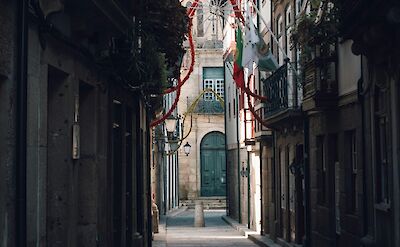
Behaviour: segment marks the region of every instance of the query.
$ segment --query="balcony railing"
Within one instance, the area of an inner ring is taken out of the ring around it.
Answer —
[[[289,109],[298,109],[302,94],[301,91],[301,87],[298,86],[295,74],[291,67],[286,64],[279,68],[268,78],[263,80],[264,93],[268,100],[264,108],[264,116],[267,118],[280,113]]]
[[[224,113],[224,109],[222,104],[217,100],[210,100],[200,99],[194,109],[194,113],[203,114],[222,114]],[[193,100],[191,100],[187,102],[189,107],[192,104]]]

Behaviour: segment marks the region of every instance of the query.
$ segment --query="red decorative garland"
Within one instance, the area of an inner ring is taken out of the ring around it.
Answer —
[[[192,72],[193,72],[195,60],[195,52],[193,39],[192,32],[193,21],[193,16],[195,12],[195,8],[198,4],[199,0],[195,0],[195,1],[192,5],[187,12],[189,19],[188,32],[188,36],[190,48],[191,56],[191,62],[188,73],[186,75],[183,79],[184,80],[179,79],[178,84],[178,85],[172,88],[165,90],[164,94],[167,94],[172,92],[177,91],[177,94],[173,104],[167,113],[157,120],[152,121],[150,124],[151,128],[158,125],[166,120],[172,113],[176,108],[178,103],[181,91],[181,88],[183,85],[189,78]]]
[[[247,92],[245,93],[257,99],[262,101],[266,101],[268,100],[267,97],[256,94],[250,90],[249,86],[245,87],[244,86],[244,91]],[[254,76],[252,73],[248,78],[248,83]]]
[[[169,117],[176,108],[178,103],[181,91],[181,88],[188,79],[193,71],[195,62],[195,52],[193,38],[192,33],[193,21],[193,17],[196,11],[195,9],[198,5],[200,0],[195,0],[187,12],[189,19],[188,32],[188,36],[190,48],[191,58],[191,63],[188,71],[186,75],[183,80],[179,79],[177,86],[168,89],[164,91],[164,95],[172,92],[177,91],[177,94],[173,104],[167,113],[157,120],[155,120],[150,123],[150,127],[154,127],[163,122]],[[260,116],[258,116],[250,102],[250,96],[266,102],[267,98],[263,96],[255,94],[250,90],[249,85],[242,87],[246,94],[247,94],[249,106],[250,110],[256,119],[262,123],[265,127],[265,125],[263,121]],[[237,4],[236,0],[230,0],[231,3],[234,10],[235,15],[244,25],[245,20]],[[248,80],[249,81],[252,75],[251,75]]]
[[[193,71],[195,62],[195,52],[193,39],[192,32],[192,28],[193,24],[192,19],[191,17],[189,20],[189,32],[188,36],[190,48],[191,59],[191,63],[188,71],[186,75],[183,79],[184,80],[179,79],[177,86],[167,89],[164,92],[164,94],[167,94],[175,91],[179,88],[181,88],[188,79]]]
[[[235,15],[244,25],[245,21],[245,20],[240,10],[236,1],[237,0],[230,0],[232,6],[234,10]]]
[[[159,119],[154,121],[150,123],[150,126],[151,128],[158,125],[166,120],[172,113],[176,108],[178,103],[181,91],[181,88],[178,88],[176,97],[173,104],[167,113]]]
[[[250,96],[246,91],[246,93],[248,101],[248,106],[250,110],[250,111],[256,119],[256,120],[260,122],[263,126],[268,127],[264,121],[256,112],[252,104],[251,105]],[[248,79],[248,83],[247,87],[249,87],[249,81]]]

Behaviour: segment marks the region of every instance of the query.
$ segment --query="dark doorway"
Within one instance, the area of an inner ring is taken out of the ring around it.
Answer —
[[[113,185],[113,246],[122,246],[122,209],[122,144],[122,116],[122,105],[120,101],[113,99],[112,110],[112,163]]]
[[[225,138],[223,133],[217,132],[210,132],[202,139],[201,146],[201,196],[226,196],[226,171],[225,148]]]
[[[94,87],[89,84],[84,82],[79,82],[79,103],[76,107],[76,124],[78,124],[80,128],[79,134],[80,138],[80,153],[78,171],[78,246],[92,246],[96,245],[97,229],[97,210],[96,203],[98,199],[97,187],[98,183],[97,178],[96,148],[96,92]]]

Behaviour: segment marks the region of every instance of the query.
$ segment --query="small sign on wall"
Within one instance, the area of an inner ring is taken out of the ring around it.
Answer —
[[[74,123],[73,125],[72,134],[72,158],[75,159],[79,159],[80,157],[80,127],[78,123]]]
[[[72,158],[75,159],[79,159],[80,157],[80,135],[79,116],[79,95],[75,95],[74,123],[73,122],[72,131]]]

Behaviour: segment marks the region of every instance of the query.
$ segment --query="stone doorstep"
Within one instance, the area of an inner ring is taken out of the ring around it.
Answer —
[[[266,247],[283,247],[272,240],[266,236],[261,235],[256,231],[254,231],[250,229],[245,225],[244,224],[240,224],[236,221],[228,216],[222,216],[222,219],[240,233],[255,243],[259,246]]]
[[[196,201],[200,201],[203,202],[203,205],[205,209],[226,209],[226,199],[224,198],[198,198],[200,199],[195,200],[197,199],[182,200],[180,201],[180,205],[186,206],[192,209],[194,208]]]

